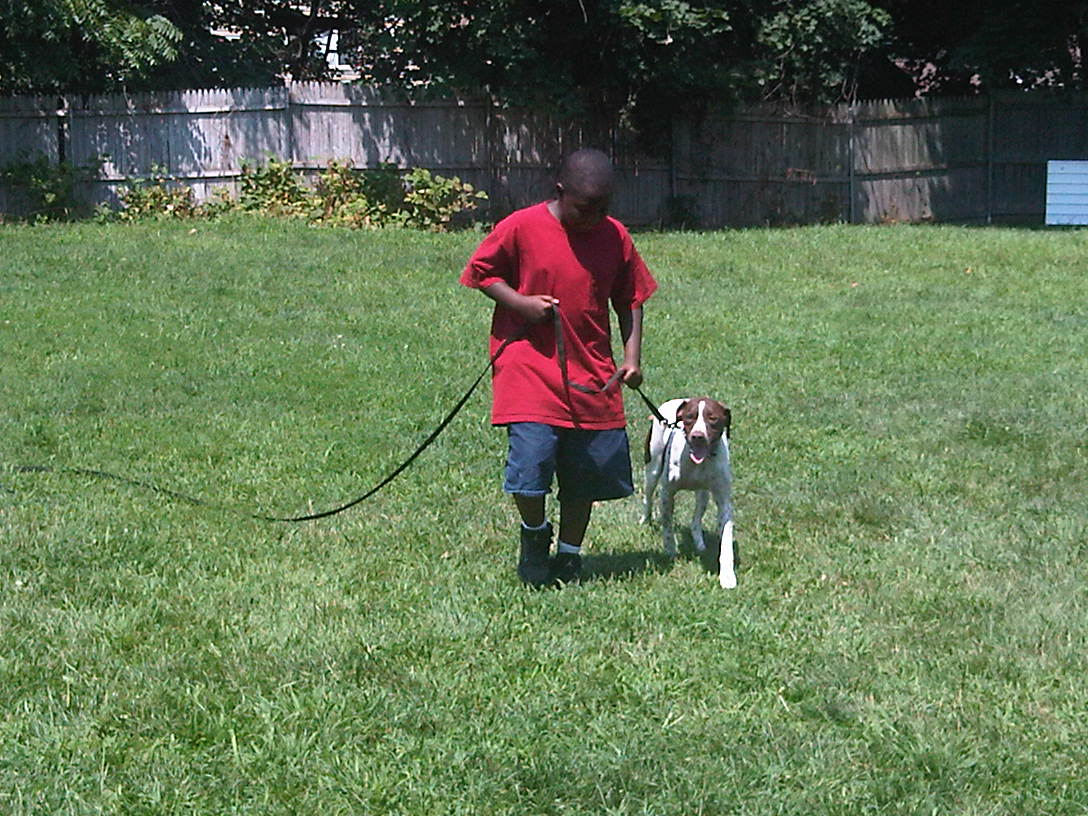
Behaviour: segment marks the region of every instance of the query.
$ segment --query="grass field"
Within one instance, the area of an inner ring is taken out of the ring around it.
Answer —
[[[388,490],[344,515],[301,525],[272,524],[180,502],[134,486],[65,473],[20,473],[18,465],[100,468],[256,513],[289,514],[329,508],[364,491],[417,446],[483,367],[489,308],[483,296],[457,286],[456,276],[480,235],[318,231],[286,222],[0,227],[0,812],[16,814],[1083,814],[1088,811],[1088,509],[1087,505],[1088,232],[924,227],[849,227],[636,236],[662,287],[646,308],[645,390],[659,401],[699,390],[732,404],[740,588],[726,593],[688,545],[675,565],[661,558],[659,531],[638,526],[638,498],[599,507],[588,540],[587,581],[562,591],[525,591],[514,577],[515,515],[499,487],[505,437],[487,425],[488,393],[482,388],[437,444]],[[645,429],[645,409],[627,394],[635,448]]]

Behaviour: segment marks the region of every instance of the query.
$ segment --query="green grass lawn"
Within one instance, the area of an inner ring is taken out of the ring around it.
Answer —
[[[480,235],[316,230],[290,223],[238,220],[219,223],[0,227],[0,812],[16,814],[1082,814],[1088,811],[1088,569],[1087,565],[1088,232],[933,227],[840,227],[635,236],[662,287],[646,309],[645,390],[657,400],[706,391],[731,403],[740,588],[727,593],[688,545],[674,565],[661,558],[660,531],[638,526],[639,498],[599,507],[587,541],[589,581],[562,591],[529,592],[514,577],[516,515],[500,488],[505,436],[489,426],[485,388],[414,467],[371,502],[319,523],[259,523],[243,513],[296,514],[328,508],[363,492],[417,447],[483,367],[490,302],[455,281]],[[71,474],[18,472],[19,465],[101,468],[241,509],[241,514],[189,505],[134,486]],[[628,392],[634,450],[640,449],[647,410]]]

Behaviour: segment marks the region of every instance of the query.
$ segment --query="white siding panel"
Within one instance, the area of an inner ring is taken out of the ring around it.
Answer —
[[[1049,225],[1088,225],[1088,161],[1048,161],[1047,166],[1046,209],[1045,223]]]

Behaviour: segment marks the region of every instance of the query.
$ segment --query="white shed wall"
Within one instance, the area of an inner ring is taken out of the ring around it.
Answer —
[[[1088,161],[1048,161],[1047,166],[1046,205],[1045,223],[1049,225],[1088,225]]]

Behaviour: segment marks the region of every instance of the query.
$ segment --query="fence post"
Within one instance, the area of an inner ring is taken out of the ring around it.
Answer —
[[[856,103],[851,103],[849,107],[848,130],[848,202],[849,224],[855,224],[857,219],[856,213],[855,164],[856,141],[855,136],[856,114],[857,108]]]
[[[66,96],[58,96],[56,100],[57,134],[57,163],[59,168],[66,162],[69,151],[69,142],[68,107]]]
[[[496,144],[493,110],[494,103],[491,95],[487,94],[484,99],[484,109],[485,123],[484,132],[485,136],[484,153],[485,171],[483,175],[486,180],[486,189],[489,194],[487,207],[489,211],[494,206],[492,197],[498,189],[498,173],[495,160]]]
[[[292,103],[294,95],[292,91],[294,80],[289,80],[282,85],[285,94],[284,111],[285,122],[284,133],[284,143],[283,147],[285,152],[284,160],[288,162],[292,168],[296,166],[295,146],[296,142],[295,128],[296,128],[294,107]]]
[[[987,134],[987,145],[986,149],[987,157],[986,215],[986,225],[991,225],[993,220],[994,198],[994,133],[995,121],[994,98],[992,92],[988,97]]]

